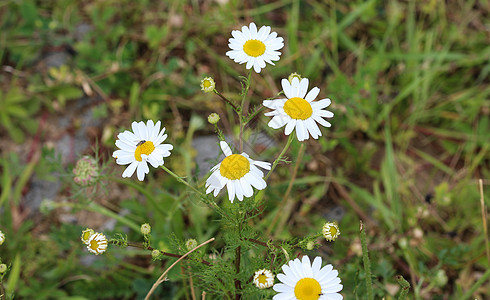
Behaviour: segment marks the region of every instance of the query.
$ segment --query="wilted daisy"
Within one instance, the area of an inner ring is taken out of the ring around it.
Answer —
[[[99,168],[97,162],[93,157],[85,156],[78,160],[74,169],[73,168],[74,177],[74,181],[78,184],[84,186],[90,185],[96,182],[97,178],[99,175]]]
[[[233,154],[230,148],[226,142],[221,141],[220,144],[222,150],[226,157],[224,158],[222,162],[215,166],[211,170],[212,174],[206,181],[206,193],[214,192],[215,198],[221,190],[226,184],[229,198],[229,200],[233,203],[235,196],[242,202],[244,196],[250,198],[253,194],[252,186],[259,190],[266,188],[266,183],[263,178],[264,176],[263,172],[258,169],[257,166],[270,171],[271,164],[267,162],[257,161],[251,160],[246,153],[237,154]]]
[[[340,284],[341,280],[338,277],[338,271],[334,270],[330,264],[322,268],[322,260],[319,256],[315,258],[311,266],[309,256],[303,256],[302,260],[298,259],[292,260],[287,264],[282,266],[283,274],[278,274],[277,277],[282,283],[275,284],[273,288],[278,294],[273,297],[273,300],[298,299],[299,300],[339,300],[344,299],[342,295],[338,293],[344,287]]]
[[[258,288],[263,289],[272,287],[272,286],[274,282],[274,276],[270,270],[264,269],[263,269],[256,271],[253,280],[254,283]]]
[[[333,241],[340,235],[340,231],[338,225],[334,222],[328,222],[326,223],[325,223],[322,229],[322,233],[323,235],[327,241]]]
[[[91,235],[88,241],[87,248],[90,252],[95,254],[98,255],[106,251],[108,245],[108,241],[106,237],[101,233],[96,233]]]
[[[96,233],[95,232],[93,229],[87,228],[86,229],[82,231],[81,240],[83,243],[88,245],[89,244],[89,240],[92,235]]]
[[[310,134],[315,139],[322,135],[321,131],[316,123],[326,127],[331,127],[330,123],[323,119],[333,117],[333,113],[323,109],[329,106],[332,101],[328,98],[317,101],[313,101],[318,95],[321,89],[314,87],[307,95],[309,80],[306,78],[299,80],[298,77],[293,77],[290,84],[289,79],[282,79],[281,83],[287,99],[264,100],[263,105],[274,110],[264,114],[267,116],[274,116],[267,125],[275,130],[286,125],[285,134],[290,135],[294,128],[299,141],[303,141],[309,138]]]
[[[262,26],[258,31],[255,23],[250,23],[249,27],[243,26],[241,31],[237,30],[233,30],[232,33],[233,38],[229,38],[229,47],[232,49],[225,54],[237,63],[241,64],[246,63],[246,69],[250,69],[253,67],[256,73],[260,73],[261,69],[265,67],[267,63],[274,65],[273,61],[278,61],[282,52],[276,51],[284,47],[284,41],[282,37],[277,37],[277,32],[271,32],[271,26]]]
[[[122,165],[130,164],[123,173],[121,177],[131,177],[136,170],[139,181],[144,181],[145,174],[148,174],[149,170],[147,162],[156,168],[164,164],[163,158],[170,156],[170,151],[174,147],[170,144],[161,144],[167,138],[167,134],[164,134],[165,128],[160,131],[160,120],[155,125],[152,120],[148,120],[146,126],[143,121],[139,122],[133,122],[132,125],[133,132],[128,131],[118,134],[118,140],[116,140],[116,146],[121,148],[113,153],[113,157],[116,158],[116,163]]]
[[[4,243],[5,239],[5,235],[1,230],[0,233],[0,245],[2,245]]]

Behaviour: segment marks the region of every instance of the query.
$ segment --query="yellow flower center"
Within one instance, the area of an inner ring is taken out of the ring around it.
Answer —
[[[267,276],[263,274],[260,274],[258,277],[258,282],[261,284],[266,284],[267,282]]]
[[[142,159],[141,155],[143,154],[147,155],[151,154],[154,150],[155,149],[154,144],[150,141],[145,141],[142,143],[137,143],[140,144],[136,147],[135,154],[135,158],[136,160],[141,162],[142,160]]]
[[[316,279],[312,278],[303,278],[297,282],[294,291],[295,295],[298,300],[317,300],[322,295],[321,291],[321,287],[319,283]]]
[[[336,227],[334,226],[330,226],[330,227],[329,231],[332,237],[334,237],[336,235],[337,231]]]
[[[257,40],[253,39],[255,40],[249,40],[243,45],[243,49],[246,54],[250,56],[255,57],[261,56],[265,52],[266,48],[265,44],[261,41]]]
[[[305,120],[309,118],[312,114],[312,108],[309,102],[302,98],[296,97],[288,99],[284,105],[284,111],[293,119],[298,119]]]
[[[90,243],[90,248],[98,253],[99,242],[94,239],[94,241],[93,239]]]
[[[89,231],[85,231],[84,233],[83,231],[82,238],[85,242],[86,241],[90,238],[91,234],[91,232]]]
[[[210,80],[204,80],[203,82],[203,86],[204,88],[208,88],[212,85],[211,84]]]
[[[241,178],[250,171],[250,164],[247,158],[241,155],[237,154],[232,154],[223,160],[220,166],[220,174],[224,177],[231,180],[239,179]]]

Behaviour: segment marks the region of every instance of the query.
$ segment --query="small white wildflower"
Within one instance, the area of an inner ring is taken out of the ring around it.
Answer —
[[[253,280],[254,284],[260,289],[263,289],[272,287],[274,283],[274,274],[269,270],[265,269],[261,269],[261,270],[256,271]]]
[[[213,78],[211,77],[205,77],[201,82],[201,90],[205,92],[206,93],[213,92],[215,88],[215,82]]]
[[[340,234],[340,231],[338,226],[336,222],[328,222],[326,223],[325,223],[322,229],[322,231],[323,235],[327,241],[335,241]]]
[[[94,233],[96,234],[92,234],[88,241],[87,248],[90,252],[95,254],[98,255],[104,253],[107,249],[108,245],[108,241],[104,234],[100,233]]]

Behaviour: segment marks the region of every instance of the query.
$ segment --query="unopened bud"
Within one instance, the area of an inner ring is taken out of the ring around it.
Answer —
[[[213,125],[218,123],[220,119],[220,118],[219,114],[215,113],[211,113],[208,117],[208,122]]]
[[[151,230],[151,226],[147,223],[143,223],[145,224],[142,224],[140,229],[142,234],[145,235],[146,235],[150,234]]]
[[[302,78],[301,75],[295,72],[294,72],[290,74],[288,78],[288,80],[291,84],[293,79],[294,78],[298,78],[298,79],[300,82]]]

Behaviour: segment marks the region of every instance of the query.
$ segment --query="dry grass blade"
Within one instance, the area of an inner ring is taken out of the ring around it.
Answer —
[[[171,269],[178,263],[185,258],[191,253],[203,246],[215,240],[215,238],[212,238],[202,243],[196,247],[189,251],[172,264],[157,280],[153,285],[149,292],[147,294],[144,300],[148,300],[151,295],[160,284],[165,281],[166,276]]]

